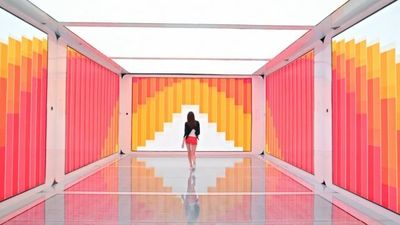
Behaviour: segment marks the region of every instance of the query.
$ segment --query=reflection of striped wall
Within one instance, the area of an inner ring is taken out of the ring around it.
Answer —
[[[200,105],[200,113],[208,113],[209,122],[216,123],[218,132],[226,132],[226,140],[233,140],[236,147],[242,147],[246,151],[250,151],[251,145],[251,78],[167,78],[133,77],[133,84],[132,143],[132,150],[136,151],[138,146],[145,146],[146,140],[153,140],[155,137],[155,132],[163,132],[163,127],[165,122],[172,122],[173,113],[181,113],[181,105]],[[182,134],[177,134],[178,138]]]
[[[251,219],[251,196],[247,195],[225,195],[205,195],[199,196],[200,215],[197,221],[205,221],[215,223],[248,223]],[[162,218],[169,221],[186,221],[185,216],[184,205],[181,199],[171,195],[159,195],[148,198],[149,196],[137,195],[132,198],[132,220],[138,222],[147,222],[154,221],[155,218]],[[224,177],[218,177],[216,186],[208,188],[208,192],[216,193],[237,192],[251,192],[251,159],[245,159],[240,162],[235,163],[234,167],[226,168]],[[172,193],[172,187],[164,186],[164,178],[156,176],[155,168],[147,166],[145,162],[132,158],[132,192],[163,192],[167,194]],[[188,182],[188,188],[194,196],[196,193],[196,182],[192,188],[189,188],[190,182]]]
[[[36,38],[32,40],[22,37],[21,41],[9,37],[8,43],[0,43],[0,201],[37,186],[44,183],[45,179],[46,128],[47,65],[47,39],[40,40]]]
[[[266,77],[266,151],[270,154],[310,173],[314,173],[313,141],[314,111],[313,113],[314,101],[314,52],[310,51],[277,71]]]
[[[225,168],[225,173],[223,177],[217,177],[217,182],[215,187],[208,187],[208,192],[212,193],[219,192],[251,192],[251,181],[252,183],[251,174],[251,159],[245,158],[239,162],[235,162],[234,166]]]
[[[110,155],[118,151],[119,91],[119,76],[72,49],[68,47],[67,66],[67,96],[66,119],[66,173],[70,172],[95,161]]]
[[[396,49],[381,50],[379,42],[368,46],[366,40],[358,42],[354,40],[339,40],[332,43],[333,54],[332,58],[333,70],[332,75],[333,93],[333,182],[337,185],[396,212],[400,213],[400,189],[399,185],[400,173],[400,63],[396,61]]]

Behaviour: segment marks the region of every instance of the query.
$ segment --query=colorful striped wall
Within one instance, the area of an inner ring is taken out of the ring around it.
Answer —
[[[26,38],[16,39],[9,37],[6,43],[0,41],[0,201],[1,201],[38,186],[45,182],[46,126],[47,82],[47,40],[35,38],[31,39]]]
[[[136,151],[139,146],[145,146],[147,140],[154,140],[155,136],[155,132],[163,132],[163,127],[165,122],[172,122],[173,113],[181,113],[181,105],[199,105],[200,109],[200,113],[207,113],[209,122],[216,123],[218,132],[225,132],[226,136],[226,140],[233,140],[236,147],[243,147],[244,151],[251,151],[251,78],[167,78],[145,77],[133,77],[132,138],[132,150]],[[182,134],[177,134],[178,137],[184,136],[182,127]]]
[[[310,51],[287,65],[267,76],[266,79],[266,147],[266,152],[272,155],[312,174],[314,173],[313,138],[314,114],[313,116],[314,100],[314,52]]]
[[[118,132],[119,110],[119,76],[85,56],[68,47],[67,60],[67,90],[66,123],[66,173],[68,173],[114,153],[118,152]]]
[[[396,212],[400,214],[400,189],[399,185],[400,175],[400,65],[398,58],[398,50],[391,48],[382,48],[379,43],[368,44],[367,40],[342,40],[333,40],[332,47],[333,52],[332,59],[333,131],[333,180],[334,184]]]

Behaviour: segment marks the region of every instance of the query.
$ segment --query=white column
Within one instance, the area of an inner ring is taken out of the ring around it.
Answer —
[[[326,43],[318,45],[315,49],[315,58],[314,69],[315,69],[314,88],[314,164],[315,177],[320,182],[324,181],[328,184],[331,184],[332,180],[332,127],[331,82],[331,46],[330,41],[324,41]],[[330,40],[327,37],[326,40]]]
[[[67,53],[66,44],[61,41],[62,40],[57,41],[54,35],[49,35],[48,44],[48,83],[47,106],[47,141],[46,164],[46,183],[51,182],[55,179],[58,181],[64,180],[65,168],[65,155],[66,121],[66,72]]]
[[[252,151],[254,154],[258,154],[265,150],[265,84],[264,79],[260,76],[253,76],[252,79],[252,136],[251,134],[252,140]]]
[[[120,81],[120,100],[119,135],[119,141],[120,149],[127,153],[131,152],[131,142],[132,110],[132,76],[124,76]]]

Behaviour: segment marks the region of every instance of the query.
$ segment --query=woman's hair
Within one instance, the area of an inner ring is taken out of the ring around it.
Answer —
[[[187,122],[190,128],[193,129],[195,128],[196,124],[194,113],[191,111],[187,114]]]

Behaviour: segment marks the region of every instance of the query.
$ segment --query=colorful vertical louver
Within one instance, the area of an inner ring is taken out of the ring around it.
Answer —
[[[66,174],[88,164],[117,152],[118,150],[119,92],[119,76],[85,56],[68,47],[67,64],[67,95],[66,118]]]
[[[32,188],[36,187],[45,182],[46,127],[47,81],[47,40],[35,38],[31,39],[23,37],[19,40],[9,37],[7,43],[0,42],[0,201],[9,198]]]
[[[167,78],[145,77],[133,77],[132,138],[132,150],[136,151],[139,146],[146,146],[146,140],[154,140],[156,132],[163,132],[165,122],[172,122],[173,113],[180,113],[182,105],[199,105],[200,113],[207,113],[209,122],[216,123],[218,132],[225,132],[226,136],[226,140],[233,140],[236,147],[243,147],[244,151],[251,151],[251,78]],[[177,134],[178,138],[182,134]]]
[[[400,189],[399,185],[400,175],[400,64],[397,51],[393,48],[382,48],[378,41],[369,45],[367,40],[337,39],[332,42],[332,60],[333,138],[333,180],[334,184],[396,212],[400,213]]]
[[[311,51],[266,77],[266,151],[270,154],[310,173],[314,174],[313,139],[313,130],[314,118],[313,114],[314,102],[314,52]]]

